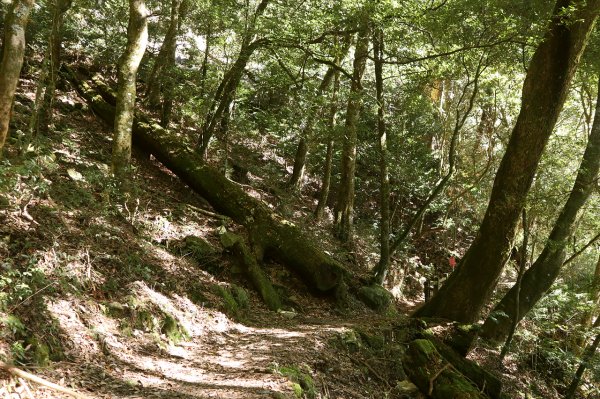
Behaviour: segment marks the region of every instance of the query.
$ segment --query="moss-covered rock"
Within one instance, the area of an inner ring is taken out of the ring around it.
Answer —
[[[423,339],[418,339],[411,342],[403,358],[404,370],[412,382],[424,393],[434,399],[484,399],[489,397],[480,392],[478,388],[474,386],[443,357],[440,354],[429,340]]]
[[[301,371],[300,369],[294,366],[284,366],[276,368],[277,372],[285,376],[290,380],[292,384],[292,388],[296,397],[301,398],[305,397],[311,399],[316,398],[316,391],[314,382],[311,376],[306,372]]]
[[[393,298],[392,294],[384,288],[378,285],[371,285],[369,286],[364,286],[359,289],[358,294],[359,298],[368,306],[373,309],[377,311],[383,311],[387,309],[391,303]]]
[[[220,250],[216,248],[203,238],[196,236],[186,236],[182,241],[183,246],[183,250],[184,250],[191,255],[193,259],[200,263],[205,263],[208,261],[212,261],[221,254]]]

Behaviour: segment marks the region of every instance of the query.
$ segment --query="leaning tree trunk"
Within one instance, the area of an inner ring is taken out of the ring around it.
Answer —
[[[306,161],[309,150],[309,141],[312,134],[313,128],[319,112],[320,108],[318,104],[313,104],[308,111],[304,126],[301,133],[299,142],[294,159],[293,171],[289,183],[290,186],[297,190],[301,188],[303,176],[305,171]],[[329,86],[334,75],[334,67],[329,67],[318,88],[315,98],[320,99],[323,93]]]
[[[30,12],[34,4],[34,0],[14,0],[5,20],[4,45],[2,59],[0,66],[0,157],[7,138],[11,114],[13,100],[22,67],[25,47],[25,29],[27,25]]]
[[[345,125],[345,139],[343,144],[341,170],[341,176],[337,200],[334,212],[336,227],[336,234],[341,241],[350,241],[352,233],[355,175],[357,148],[357,127],[362,101],[362,87],[361,82],[365,69],[368,53],[370,24],[367,15],[363,15],[358,34],[353,65],[353,77],[348,100]]]
[[[259,48],[268,44],[269,39],[256,39],[256,26],[258,18],[263,14],[270,1],[271,0],[262,0],[257,7],[249,27],[242,41],[240,52],[237,59],[231,67],[225,74],[215,94],[211,108],[208,113],[201,129],[201,136],[197,146],[197,150],[202,156],[204,160],[206,158],[210,141],[224,119],[225,114],[228,112],[248,62],[253,53]],[[218,133],[224,133],[222,130]]]
[[[480,335],[488,340],[497,341],[504,339],[510,330],[511,320],[521,320],[533,307],[551,286],[557,277],[565,260],[568,241],[575,231],[577,218],[586,201],[593,192],[600,167],[600,90],[599,90],[595,117],[584,155],[572,190],[557,220],[541,254],[523,276],[521,285],[518,315],[515,315],[515,302],[518,288],[513,286],[497,305],[485,322]]]
[[[300,137],[300,140],[295,155],[292,175],[289,182],[290,186],[297,190],[301,188],[306,165],[307,157],[310,149],[309,147],[315,122],[318,115],[322,108],[318,103],[314,103],[309,109]],[[322,95],[329,87],[336,73],[339,73],[335,67],[331,66],[325,74],[317,90],[315,99],[320,99]],[[349,37],[344,40],[342,48],[336,56],[333,62],[337,66],[346,55],[350,47],[350,42]]]
[[[159,125],[148,120],[136,118],[133,127],[133,138],[135,144],[151,154],[196,192],[202,196],[219,212],[230,217],[234,221],[244,226],[248,232],[254,252],[259,259],[265,255],[276,259],[301,276],[310,288],[318,292],[336,292],[344,287],[344,277],[349,274],[342,266],[323,251],[295,225],[274,213],[262,202],[246,194],[241,186],[224,177],[218,170],[202,164],[202,157],[191,149],[185,146],[177,136],[168,132]],[[106,90],[100,94],[85,82],[78,80],[72,71],[68,71],[69,79],[75,84],[78,91],[91,106],[92,110],[109,124],[115,118],[114,97]]]
[[[490,298],[510,251],[521,211],[523,207],[541,156],[554,127],[565,100],[571,80],[600,10],[600,0],[591,0],[584,3],[574,0],[558,0],[546,34],[533,56],[525,79],[522,96],[522,107],[504,156],[496,176],[488,208],[477,235],[459,266],[439,292],[427,303],[415,312],[415,316],[440,317],[463,322],[471,322],[477,319],[482,308]]]
[[[130,14],[128,28],[128,38],[127,45],[119,66],[118,88],[116,102],[116,111],[114,121],[114,135],[112,155],[112,172],[118,175],[123,173],[129,164],[131,156],[132,135],[131,131],[134,118],[136,95],[136,77],[138,68],[145,51],[148,37],[147,20],[149,13],[145,4],[145,0],[129,0]]]
[[[176,49],[179,23],[182,0],[171,0],[171,7],[169,25],[157,57],[155,61],[148,80],[148,88],[146,93],[148,104],[154,108],[158,108],[161,102],[161,97],[165,84],[164,80],[168,75],[170,69],[174,67],[175,63]]]

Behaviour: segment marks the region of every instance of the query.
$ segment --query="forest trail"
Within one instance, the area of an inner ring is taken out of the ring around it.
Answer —
[[[53,381],[61,381],[63,385],[73,387],[92,398],[296,398],[289,376],[284,375],[288,368],[311,370],[321,367],[321,372],[338,374],[337,378],[316,381],[320,390],[325,390],[337,397],[370,397],[361,384],[361,375],[350,360],[340,355],[331,343],[342,339],[351,329],[347,322],[336,324],[305,324],[300,321],[278,320],[267,314],[269,327],[251,327],[233,322],[219,312],[188,305],[189,324],[192,336],[188,341],[170,344],[138,331],[134,336],[128,337],[120,333],[116,323],[82,304],[61,301],[50,307],[51,312],[61,326],[71,347],[68,354],[71,361],[54,363],[51,369],[40,370],[40,374]],[[67,397],[45,389],[35,393],[35,397]],[[94,331],[95,334],[82,334],[81,331]]]
[[[134,164],[138,177],[132,183],[135,196],[116,196],[108,175],[110,132],[71,94],[60,98],[60,116],[57,123],[61,135],[50,136],[52,152],[34,155],[36,181],[19,181],[19,209],[1,213],[1,231],[7,255],[32,265],[32,274],[41,270],[46,278],[13,310],[31,333],[49,343],[40,361],[52,360],[49,366],[27,371],[93,398],[289,398],[301,397],[374,398],[396,389],[396,397],[420,397],[413,386],[395,387],[397,377],[405,379],[398,354],[393,358],[377,358],[361,340],[361,333],[381,334],[381,328],[393,331],[382,339],[388,343],[395,340],[393,328],[401,328],[405,317],[398,315],[377,315],[355,299],[349,310],[339,311],[331,298],[312,296],[299,278],[277,264],[268,262],[264,268],[288,300],[282,313],[268,311],[228,254],[215,253],[199,260],[186,244],[186,237],[198,237],[218,248],[218,230],[231,227],[211,211],[207,204],[159,164],[138,152]],[[0,394],[13,398],[65,398],[69,396],[2,374]],[[15,109],[28,105],[24,94]],[[2,345],[0,351],[9,354],[11,349]],[[39,189],[39,180],[48,185]]]

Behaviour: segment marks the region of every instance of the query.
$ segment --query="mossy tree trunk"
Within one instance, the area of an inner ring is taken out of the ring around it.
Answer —
[[[112,156],[112,172],[119,176],[128,168],[131,156],[132,136],[132,126],[134,118],[136,95],[136,78],[138,68],[145,51],[148,39],[147,20],[149,13],[145,4],[145,0],[129,0],[129,11],[128,38],[125,51],[120,60],[118,76],[118,86],[116,102],[116,111],[114,121],[114,132]]]
[[[27,25],[30,12],[34,5],[34,0],[14,0],[6,17],[4,29],[4,37],[2,59],[0,65],[0,158],[7,138],[14,95],[17,87],[22,66],[25,48],[25,29]]]
[[[487,210],[476,237],[457,269],[438,293],[416,312],[415,316],[439,317],[464,322],[472,322],[477,319],[482,308],[490,298],[511,249],[520,215],[542,154],[555,125],[565,100],[572,77],[600,10],[600,0],[591,0],[584,3],[574,0],[558,0],[546,34],[532,57],[523,88],[521,110],[496,176]],[[522,290],[527,291],[527,283],[524,277]]]
[[[361,18],[357,40],[354,53],[353,72],[347,107],[341,166],[341,176],[337,200],[334,211],[335,225],[336,234],[341,241],[345,242],[352,241],[353,210],[355,191],[355,174],[357,150],[357,126],[362,103],[362,88],[361,81],[364,73],[369,50],[370,22],[367,14],[363,11]]]
[[[148,120],[136,118],[133,128],[134,143],[151,154],[167,168],[175,174],[193,190],[202,196],[219,212],[229,217],[246,228],[253,249],[258,260],[265,256],[276,259],[291,270],[300,275],[311,289],[321,292],[334,292],[343,285],[343,281],[347,273],[343,266],[321,250],[315,242],[301,231],[298,227],[271,211],[266,204],[246,194],[241,186],[224,177],[219,171],[203,164],[201,156],[191,149],[184,146],[176,135],[170,133],[159,125]],[[113,120],[115,111],[110,93],[104,90],[101,96],[87,83],[77,79],[72,71],[68,71],[69,79],[75,84],[78,91],[88,102],[95,113],[108,123]]]
[[[262,0],[258,5],[242,41],[240,52],[236,60],[229,70],[225,73],[221,82],[215,94],[212,104],[201,129],[201,135],[197,147],[197,151],[205,159],[207,155],[208,148],[210,141],[216,132],[224,136],[226,127],[223,123],[227,124],[229,110],[234,98],[236,90],[239,85],[245,69],[253,53],[259,48],[268,44],[269,40],[266,39],[256,38],[256,28],[259,17],[263,15],[270,1],[271,0]]]
[[[527,314],[551,286],[557,277],[565,260],[568,241],[574,232],[579,214],[587,200],[593,192],[600,168],[600,90],[599,92],[596,113],[588,141],[573,188],[560,214],[557,219],[541,253],[534,263],[524,274],[521,285],[518,315],[515,313],[516,307],[517,287],[512,287],[496,306],[485,322],[480,335],[488,340],[499,341],[505,338],[510,330],[511,320],[515,319],[519,321]]]

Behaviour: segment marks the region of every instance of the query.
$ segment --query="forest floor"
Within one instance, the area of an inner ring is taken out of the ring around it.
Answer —
[[[332,298],[313,296],[301,280],[276,264],[268,263],[264,267],[286,300],[284,312],[271,312],[262,304],[229,255],[220,249],[219,232],[225,229],[237,229],[163,167],[145,154],[134,153],[134,177],[126,195],[119,192],[109,175],[111,132],[73,95],[60,97],[54,131],[47,137],[40,136],[25,154],[9,154],[4,165],[3,190],[0,194],[0,257],[3,270],[1,299],[11,303],[6,312],[17,317],[9,319],[1,311],[0,359],[40,364],[28,371],[94,398],[424,398],[406,378],[399,359],[411,335],[407,313],[414,304],[402,301],[384,315],[372,311],[356,300],[351,300],[348,307],[340,310]],[[337,250],[333,240],[309,219],[307,202],[293,205],[270,192],[255,189],[271,185],[251,173],[252,183],[245,188],[310,228],[329,252],[351,266],[347,253]],[[474,352],[477,359],[500,372],[507,385],[509,397],[522,397],[536,385],[537,396],[550,399],[559,396],[532,373],[517,369],[516,362],[504,369],[494,365],[495,351],[480,349]],[[0,398],[61,398],[70,396],[5,374],[0,374]],[[30,81],[15,107],[18,129],[25,130],[33,85]],[[369,250],[361,250],[352,272],[365,275]]]

